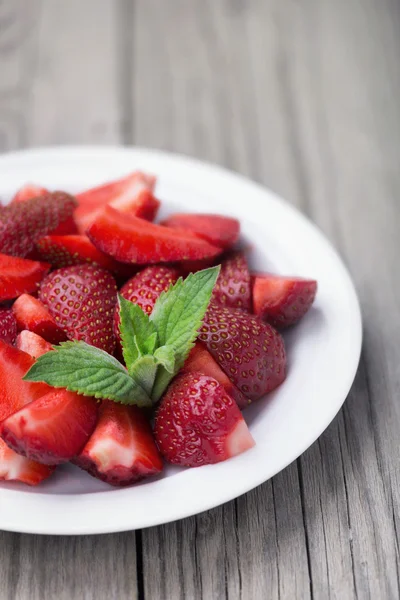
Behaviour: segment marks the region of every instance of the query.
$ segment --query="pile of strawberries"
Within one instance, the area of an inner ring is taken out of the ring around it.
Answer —
[[[35,485],[49,476],[59,464],[71,461],[94,476],[114,485],[126,485],[162,470],[164,461],[192,467],[222,461],[255,445],[240,410],[281,385],[286,375],[286,354],[280,330],[299,322],[313,302],[318,284],[312,280],[249,272],[245,254],[235,249],[241,226],[235,218],[204,214],[174,214],[160,224],[154,224],[160,202],[154,195],[155,177],[136,172],[122,179],[75,195],[27,185],[18,192],[9,205],[0,208],[0,480],[13,480]],[[135,407],[94,398],[22,379],[36,359],[64,340],[81,340],[122,360],[117,292],[150,314],[158,297],[182,276],[221,263],[221,271],[195,345],[179,374],[175,377],[153,413]]]

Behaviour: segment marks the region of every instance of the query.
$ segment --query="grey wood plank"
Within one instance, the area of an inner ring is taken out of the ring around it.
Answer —
[[[121,135],[121,127],[116,65],[119,50],[117,13],[113,0],[92,0],[82,3],[78,0],[63,1],[57,0],[47,3],[2,0],[0,5],[0,147],[2,151],[29,145],[68,143],[118,143]],[[126,598],[133,599],[137,597],[137,561],[135,532],[104,536],[58,537],[23,535],[0,532],[0,564],[1,598],[13,600],[94,599]]]

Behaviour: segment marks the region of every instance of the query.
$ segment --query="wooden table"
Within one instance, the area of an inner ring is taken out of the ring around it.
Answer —
[[[345,406],[328,430],[300,459],[270,481],[237,500],[197,517],[144,531],[93,537],[48,537],[0,533],[0,598],[24,600],[115,599],[183,600],[353,599],[399,599],[400,457],[400,278],[399,274],[400,226],[400,5],[398,0],[57,0],[0,0],[0,150],[5,151],[37,145],[66,144],[135,144],[185,153],[227,166],[271,187],[312,218],[335,244],[352,272],[362,302],[365,340],[359,373]]]

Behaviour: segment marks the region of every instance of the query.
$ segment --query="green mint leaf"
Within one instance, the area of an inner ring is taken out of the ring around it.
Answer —
[[[126,369],[113,357],[104,351],[80,341],[63,342],[52,351],[40,356],[25,376],[23,380],[40,382],[44,382],[54,387],[61,387],[77,393],[104,399],[108,399],[125,404],[134,404],[140,406],[152,406],[149,395],[138,381],[130,377]]]
[[[119,295],[120,319],[120,329],[124,360],[129,372],[131,372],[132,367],[139,357],[149,354],[153,354],[157,344],[157,333],[154,324],[149,320],[149,316],[137,305],[127,300]]]
[[[171,381],[176,374],[168,371],[163,367],[159,365],[157,372],[151,395],[152,397],[153,403],[156,403],[161,397]]]
[[[152,396],[152,391],[158,368],[158,366],[154,356],[146,355],[138,358],[131,367],[130,375],[146,392],[150,398]]]
[[[154,358],[156,359],[157,364],[162,366],[170,373],[175,374],[175,351],[173,346],[167,345],[168,346],[163,346],[157,349],[154,354]]]
[[[183,366],[184,362],[193,346],[206,311],[211,298],[212,292],[220,270],[219,266],[190,274],[184,281],[180,279],[166,292],[162,293],[158,299],[149,320],[155,324],[158,335],[159,346],[173,346],[175,354],[175,373]]]

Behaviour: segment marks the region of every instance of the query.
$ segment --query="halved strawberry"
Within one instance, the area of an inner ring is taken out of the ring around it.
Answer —
[[[14,257],[9,256],[4,254],[0,254],[0,301],[12,299],[24,293],[32,293],[38,290],[39,284],[49,270],[51,265],[47,263]]]
[[[228,377],[201,342],[196,342],[182,368],[183,372],[201,373],[214,378],[223,386],[225,390],[236,402],[240,408],[245,408],[249,403],[247,399],[238,388],[236,388]]]
[[[163,465],[153,437],[150,425],[143,413],[135,406],[128,406],[109,401],[103,401],[99,410],[99,419],[95,429],[89,440],[80,454],[74,461],[78,466],[87,471],[93,476],[115,486],[128,485],[144,478],[161,472]]]
[[[220,462],[241,453],[254,446],[254,442],[236,402],[226,393],[225,388],[213,378],[199,373],[185,373],[178,376],[169,387],[163,397],[156,415],[154,433],[159,449],[167,461],[179,465],[195,467]]]
[[[251,287],[250,276],[245,255],[241,252],[236,252],[229,255],[221,264],[221,270],[213,292],[213,301],[224,307],[231,308],[239,308],[248,312],[251,312]]]
[[[10,203],[15,203],[24,202],[33,198],[44,195],[50,193],[47,189],[38,185],[30,183],[26,183],[22,188],[20,188],[17,192],[12,199]]]
[[[190,233],[172,229],[159,225],[153,224],[129,214],[123,214],[108,205],[90,227],[87,232],[88,236],[98,249],[105,253],[122,262],[142,264],[152,264],[162,262],[172,262],[184,260],[194,260],[213,257],[219,254],[222,250]]]
[[[279,333],[268,324],[264,323],[259,319],[240,310],[222,308],[212,303],[206,314],[198,338],[205,343],[209,351],[235,385],[251,401],[255,401],[281,384],[285,378],[286,372],[286,358],[283,340]]]
[[[19,333],[16,339],[16,347],[20,350],[25,352],[30,355],[35,359],[49,351],[53,349],[52,345],[44,339],[39,335],[28,330],[24,330]]]
[[[70,218],[76,206],[76,200],[71,196],[63,192],[55,192],[1,208],[0,217],[0,252],[13,256],[26,257],[34,248],[35,242],[45,235],[52,232],[61,224]]]
[[[283,328],[294,324],[300,320],[307,312],[311,306],[315,298],[317,290],[317,282],[314,280],[295,277],[280,276],[273,274],[265,273],[252,275],[253,299],[253,312],[277,328]]]
[[[12,309],[0,307],[0,339],[8,343],[9,344],[13,344],[16,338],[17,334],[17,326],[15,318]]]
[[[35,360],[30,355],[15,348],[0,340],[0,423],[5,419],[26,404],[40,397],[49,392],[50,387],[43,383],[35,383],[23,381],[22,378],[33,364]],[[7,447],[4,441],[0,439],[0,479],[7,480],[15,480],[34,485],[46,478],[53,472],[53,468],[45,467],[34,462],[19,456],[12,450]]]
[[[12,309],[17,323],[18,331],[28,330],[39,335],[49,342],[56,344],[67,339],[65,332],[56,322],[44,304],[39,300],[28,294],[22,294],[14,303]]]
[[[240,231],[240,224],[237,219],[215,214],[176,213],[170,216],[160,224],[173,228],[185,229],[190,231],[214,245],[223,249],[227,249],[234,245],[238,239]]]
[[[89,265],[77,265],[56,270],[49,274],[43,281],[40,287],[39,298],[46,306],[53,317],[70,339],[82,340],[87,343],[102,349],[112,354],[115,346],[113,327],[114,310],[117,297],[117,289],[115,281],[111,274],[101,268]]]
[[[88,190],[77,195],[79,205],[75,213],[75,218],[80,232],[84,233],[91,224],[101,212],[105,205],[109,204],[122,212],[128,212],[136,216],[153,221],[157,213],[160,203],[152,194],[156,179],[154,176],[145,174],[140,172],[134,172],[131,174],[118,180]]]
[[[21,455],[44,464],[55,465],[69,461],[81,451],[95,428],[97,417],[97,403],[94,398],[84,396],[62,389],[55,389],[25,406],[4,420],[0,425],[0,434],[2,438],[11,449]]]

